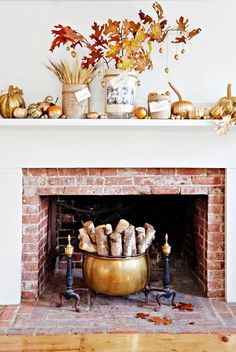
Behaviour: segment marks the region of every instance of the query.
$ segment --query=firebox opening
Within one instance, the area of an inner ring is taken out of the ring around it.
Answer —
[[[81,257],[78,251],[78,240],[77,242],[78,231],[82,226],[82,222],[89,220],[93,221],[95,226],[104,223],[110,223],[114,228],[119,220],[119,219],[124,218],[137,227],[142,226],[146,222],[152,224],[156,230],[156,238],[151,249],[152,267],[155,272],[162,271],[161,250],[161,246],[164,242],[164,237],[167,232],[169,236],[169,242],[172,247],[172,251],[170,261],[172,271],[180,269],[184,271],[186,275],[192,275],[196,280],[202,291],[205,292],[205,253],[204,249],[205,243],[204,239],[207,229],[207,195],[201,195],[117,195],[113,196],[109,195],[103,196],[86,196],[62,196],[50,197],[50,220],[52,236],[52,254],[51,263],[55,270],[65,268],[65,264],[64,247],[67,243],[67,237],[69,233],[72,237],[72,243],[75,245],[74,264],[75,269],[81,267]]]

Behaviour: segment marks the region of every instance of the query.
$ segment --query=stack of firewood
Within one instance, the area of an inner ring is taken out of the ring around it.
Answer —
[[[155,236],[155,230],[153,226],[147,223],[144,224],[144,227],[138,227],[136,228],[127,221],[123,219],[121,219],[114,230],[110,224],[96,226],[96,229],[92,221],[83,222],[83,228],[80,229],[78,238],[80,239],[79,248],[85,251],[105,256],[132,256],[144,253],[150,246]]]

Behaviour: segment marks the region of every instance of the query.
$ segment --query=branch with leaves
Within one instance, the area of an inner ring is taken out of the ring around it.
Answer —
[[[195,36],[201,32],[200,28],[188,31],[189,24],[189,20],[182,17],[176,20],[177,26],[175,27],[168,26],[168,22],[164,17],[164,12],[162,7],[159,3],[155,2],[153,7],[156,17],[156,19],[146,14],[141,10],[139,12],[139,21],[135,22],[130,20],[116,21],[110,19],[104,24],[98,25],[95,21],[92,26],[92,32],[88,39],[78,32],[68,26],[57,25],[51,32],[55,37],[51,45],[50,51],[54,51],[56,47],[63,45],[67,45],[68,49],[74,50],[78,46],[88,49],[88,54],[82,58],[82,64],[84,68],[95,67],[102,59],[108,67],[112,60],[117,68],[124,70],[134,70],[138,72],[142,72],[147,69],[152,69],[153,65],[151,58],[153,43],[161,43],[166,39],[167,33],[174,30],[177,34],[176,38],[171,42],[176,44],[183,43],[185,44]]]

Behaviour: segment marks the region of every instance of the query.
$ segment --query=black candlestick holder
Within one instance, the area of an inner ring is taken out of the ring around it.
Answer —
[[[171,252],[171,247],[168,243],[168,236],[166,233],[165,238],[165,243],[162,247],[162,249],[164,260],[163,282],[163,288],[160,288],[152,286],[147,286],[144,291],[145,297],[145,303],[148,303],[148,296],[150,292],[153,292],[158,291],[157,295],[156,296],[156,300],[158,305],[156,309],[157,310],[159,310],[161,306],[161,298],[171,299],[171,303],[173,307],[174,306],[176,305],[175,300],[176,295],[176,291],[169,288],[171,287],[169,287],[171,280],[170,273],[169,260],[169,256]]]
[[[83,288],[73,289],[73,277],[72,260],[72,256],[74,251],[74,247],[71,244],[71,237],[69,234],[68,239],[68,243],[65,249],[65,253],[67,258],[67,262],[66,281],[66,286],[67,288],[65,292],[60,292],[59,295],[59,302],[58,307],[61,307],[63,303],[63,298],[67,299],[65,300],[74,299],[75,303],[74,307],[77,312],[81,311],[79,309],[80,297],[78,293],[75,292],[77,291],[86,290],[88,293],[88,303],[90,306],[90,293],[89,289]]]

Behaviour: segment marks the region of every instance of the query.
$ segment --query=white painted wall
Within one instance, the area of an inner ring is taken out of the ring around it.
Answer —
[[[26,101],[30,103],[41,99],[50,93],[55,97],[60,96],[60,84],[43,66],[48,57],[55,58],[68,53],[64,49],[52,55],[48,51],[52,38],[50,31],[54,24],[70,25],[86,35],[90,30],[90,25],[93,21],[104,22],[107,18],[120,19],[125,17],[136,20],[139,9],[152,13],[152,1],[32,1],[19,1],[0,1],[0,90],[5,89],[11,83],[18,85],[24,89]],[[166,64],[164,58],[156,53],[154,60],[155,68],[152,72],[145,72],[142,76],[142,86],[138,91],[137,104],[146,104],[147,93],[161,87],[167,88],[168,80],[172,81],[181,91],[185,98],[198,102],[213,102],[225,94],[227,82],[231,81],[236,95],[236,80],[235,57],[236,52],[235,39],[236,29],[235,24],[236,0],[229,1],[225,0],[219,1],[161,1],[168,19],[174,23],[175,18],[181,15],[189,17],[191,24],[202,28],[202,33],[197,37],[193,39],[185,56],[178,62],[170,61],[171,73],[167,76],[163,71]],[[93,105],[95,110],[102,110],[103,106],[102,90],[97,82],[99,89],[94,90],[94,101]]]

